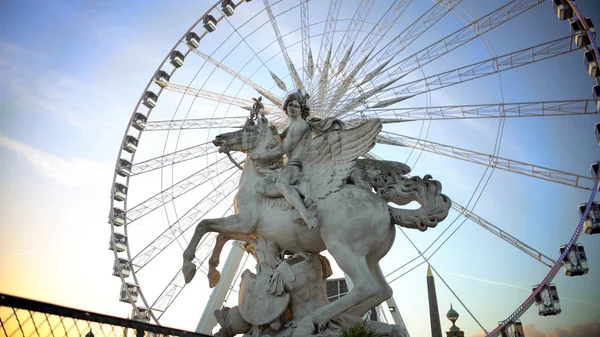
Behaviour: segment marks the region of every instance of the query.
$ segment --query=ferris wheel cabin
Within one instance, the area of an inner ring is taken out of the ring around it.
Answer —
[[[199,45],[200,39],[198,35],[194,32],[191,32],[186,35],[186,44],[192,49],[194,49],[198,47]]]
[[[561,309],[558,296],[556,287],[553,283],[549,285],[543,285],[541,290],[535,297],[535,301],[538,308],[538,314],[542,316],[546,316],[555,315],[561,313]],[[539,285],[535,285],[537,286],[533,286],[533,291],[535,291]]]
[[[586,234],[595,234],[600,233],[600,202],[592,202],[590,209],[586,218],[583,225],[583,232]],[[583,217],[587,204],[588,203],[584,203],[579,206],[579,216]]]
[[[138,307],[136,312],[135,308],[132,310],[132,314],[131,316],[132,320],[143,322],[150,322],[150,310],[147,308],[142,307]]]
[[[212,32],[216,30],[217,22],[217,20],[211,15],[206,15],[203,20],[203,25],[205,29],[209,32]]]
[[[593,87],[592,94],[594,98],[596,101],[596,106],[598,111],[600,112],[600,85],[594,85]]]
[[[125,159],[121,158],[118,160],[117,169],[117,174],[118,174],[123,177],[127,177],[131,175],[132,171],[131,172],[132,167],[132,163]]]
[[[157,72],[154,78],[155,83],[161,87],[164,88],[168,85],[170,79],[170,75],[166,72],[162,70],[161,70]]]
[[[153,109],[157,104],[158,97],[154,92],[150,91],[146,91],[144,95],[143,102],[144,105],[150,109]]]
[[[121,302],[130,303],[128,295],[128,293],[131,297],[131,301],[136,302],[138,297],[139,291],[139,286],[135,284],[127,283],[121,285],[120,299],[119,299]]]
[[[598,77],[598,63],[595,58],[594,51],[592,50],[588,50],[588,51],[584,53],[584,61],[589,74],[592,78]]]
[[[575,42],[578,47],[582,48],[586,46],[590,45],[591,42],[587,33],[581,20],[576,20],[571,23],[571,32],[575,37]],[[589,30],[592,34],[592,36],[595,40],[596,34],[595,28],[590,18],[585,18],[585,21],[588,26]]]
[[[525,337],[523,326],[521,321],[517,320],[509,323],[500,331],[500,336],[503,337]]]
[[[115,276],[119,277],[121,273],[125,279],[126,278],[130,276],[130,271],[131,273],[130,267],[129,260],[128,260],[124,258],[119,258],[117,263],[117,261],[116,260],[113,266],[113,276]]]
[[[128,152],[130,153],[134,153],[137,149],[137,148],[139,141],[136,137],[129,135],[127,137],[126,135],[123,145],[123,149]]]
[[[563,266],[565,270],[565,275],[570,276],[579,276],[587,274],[589,270],[586,256],[584,248],[582,244],[575,244],[577,245],[572,245],[569,251],[563,260]],[[561,256],[567,247],[564,245],[559,248]]]
[[[136,129],[140,131],[142,131],[145,129],[145,125],[147,121],[147,116],[141,113],[135,113],[134,118],[133,116],[132,126]]]
[[[127,193],[127,186],[123,184],[119,183],[115,183],[114,187],[113,188],[113,198],[117,201],[123,201],[126,199]]]
[[[125,221],[125,211],[122,209],[118,207],[113,207],[112,212],[109,218],[109,223],[110,223],[115,226],[119,227],[124,225]]]
[[[553,0],[553,7],[556,12],[557,16],[559,20],[565,20],[570,19],[573,15],[573,10],[566,0]]]
[[[223,0],[221,4],[221,10],[224,15],[228,16],[228,17],[233,15],[235,11],[236,5],[230,0]]]
[[[127,249],[127,236],[124,235],[119,233],[114,233],[109,243],[109,250],[116,250],[118,253],[123,252]],[[115,245],[113,248],[113,236],[114,238]]]
[[[179,68],[180,67],[184,64],[185,56],[179,51],[176,50],[172,52],[170,56],[170,62],[175,68]]]

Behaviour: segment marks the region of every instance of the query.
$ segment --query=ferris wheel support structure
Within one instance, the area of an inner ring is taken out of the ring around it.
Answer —
[[[214,327],[218,324],[214,314],[214,311],[221,308],[229,290],[232,287],[236,271],[238,270],[240,263],[245,252],[238,242],[232,242],[232,248],[223,266],[221,273],[222,277],[220,281],[213,290],[209,299],[206,304],[202,315],[196,328],[195,332],[211,335]]]

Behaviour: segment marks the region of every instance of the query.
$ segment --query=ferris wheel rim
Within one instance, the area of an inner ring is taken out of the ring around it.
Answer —
[[[214,5],[207,10],[182,36],[174,45],[159,65],[145,87],[132,112],[127,128],[125,129],[121,144],[124,143],[127,137],[135,116],[143,101],[145,94],[153,83],[156,76],[166,63],[170,56],[184,40],[187,35],[194,30],[203,19],[207,15],[215,9],[222,1],[217,1]],[[151,308],[142,291],[132,266],[131,264],[131,273],[135,283],[140,289],[139,296],[147,309]],[[112,186],[115,186],[117,179],[117,172],[119,160],[123,151],[122,145],[118,152],[113,177]],[[136,313],[140,314],[140,310],[133,299],[130,293],[126,292],[128,300]],[[111,244],[116,247],[115,234],[115,229],[111,223]],[[129,247],[129,240],[127,242],[125,251],[130,264],[132,263],[131,253]],[[160,323],[154,314],[152,310],[148,310],[152,320],[159,326]],[[120,269],[119,274],[122,286],[127,286],[127,283]],[[116,248],[112,251],[115,263],[120,260]],[[111,198],[110,211],[111,217],[113,212],[115,202],[114,198]],[[127,223],[126,219],[123,228],[124,234],[128,239]],[[127,212],[127,199],[124,199],[123,208]],[[138,140],[141,139],[142,131],[138,131]],[[151,107],[146,115],[149,117],[153,109]],[[129,186],[129,177],[126,177],[126,186]],[[132,161],[136,157],[134,152],[131,157]],[[200,36],[200,41],[206,34],[206,32]],[[159,88],[158,96],[163,91]],[[191,51],[188,49],[186,55]],[[172,74],[175,70],[173,68]],[[245,2],[243,0],[239,2]]]
[[[171,51],[163,61],[155,73],[156,74],[166,62],[168,58],[172,51],[174,51],[178,46],[182,44],[182,40],[180,40]],[[196,22],[184,35],[184,36],[195,28],[204,16],[202,16],[201,19]],[[137,111],[141,102],[143,102],[142,101],[141,97],[136,107],[132,115],[132,119],[134,118],[133,117]],[[208,11],[204,14],[207,15],[213,9],[221,3],[221,1],[217,1],[213,7]],[[152,78],[144,90],[145,93],[147,91],[153,81]],[[116,171],[113,178],[113,186],[116,181],[116,175],[117,177]],[[111,226],[111,235],[114,235],[114,228],[115,227]],[[117,253],[115,250],[114,253],[115,260],[118,259]],[[127,249],[128,258],[131,260],[129,249]],[[124,285],[125,282],[123,277],[121,274],[121,281]],[[124,226],[125,232],[127,236],[127,226]],[[112,199],[111,202],[111,209],[112,209],[114,201]],[[127,129],[123,138],[124,140],[126,135],[127,137]],[[118,158],[120,158],[121,153],[122,149],[119,152]],[[230,103],[227,110],[228,112],[230,107],[231,109],[231,105]],[[130,303],[136,308],[137,310],[137,308],[134,303]],[[190,50],[187,50],[186,55],[189,54]],[[213,110],[213,118],[216,110],[216,107],[214,112]],[[162,89],[160,89],[159,94],[160,96],[160,91],[162,91]],[[504,97],[502,100],[504,104]],[[132,121],[133,120],[130,120],[130,125]],[[125,200],[125,205],[127,201],[128,200]],[[134,274],[134,279],[135,277],[135,273],[131,273]],[[157,319],[156,323],[159,324]],[[220,129],[223,126],[219,126]],[[129,181],[129,178],[127,178],[127,181]],[[136,279],[136,283],[139,284],[137,281]],[[503,120],[507,117],[504,117]],[[151,113],[152,109],[150,109]],[[164,155],[164,151],[163,149],[163,153]],[[423,152],[423,150],[420,151]],[[203,36],[205,35],[204,33]],[[143,98],[143,93],[142,96]],[[187,119],[187,114],[186,117]],[[181,134],[181,129],[180,132]],[[140,134],[142,133],[141,131]],[[465,220],[466,222],[466,217]],[[114,237],[113,240],[114,242]]]

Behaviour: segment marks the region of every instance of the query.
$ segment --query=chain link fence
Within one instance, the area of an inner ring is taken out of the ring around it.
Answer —
[[[180,337],[208,337],[206,335],[154,325],[142,322],[93,313],[7,295],[0,294],[0,336],[15,337],[102,337],[106,336],[119,337],[165,337],[169,336]]]

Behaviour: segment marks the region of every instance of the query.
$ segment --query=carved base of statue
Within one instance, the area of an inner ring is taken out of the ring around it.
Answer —
[[[329,303],[326,292],[326,279],[332,273],[329,261],[321,254],[299,253],[288,256],[272,242],[260,238],[246,246],[257,261],[256,274],[246,270],[242,275],[239,296],[239,306],[215,311],[216,318],[222,329],[214,336],[223,337],[232,337],[239,334],[249,337],[265,336],[276,337],[323,336],[338,336],[342,329],[351,327],[363,318],[342,313],[318,328],[310,319],[315,310]],[[379,322],[370,321],[366,323],[384,336],[395,337],[403,337],[399,327]]]

